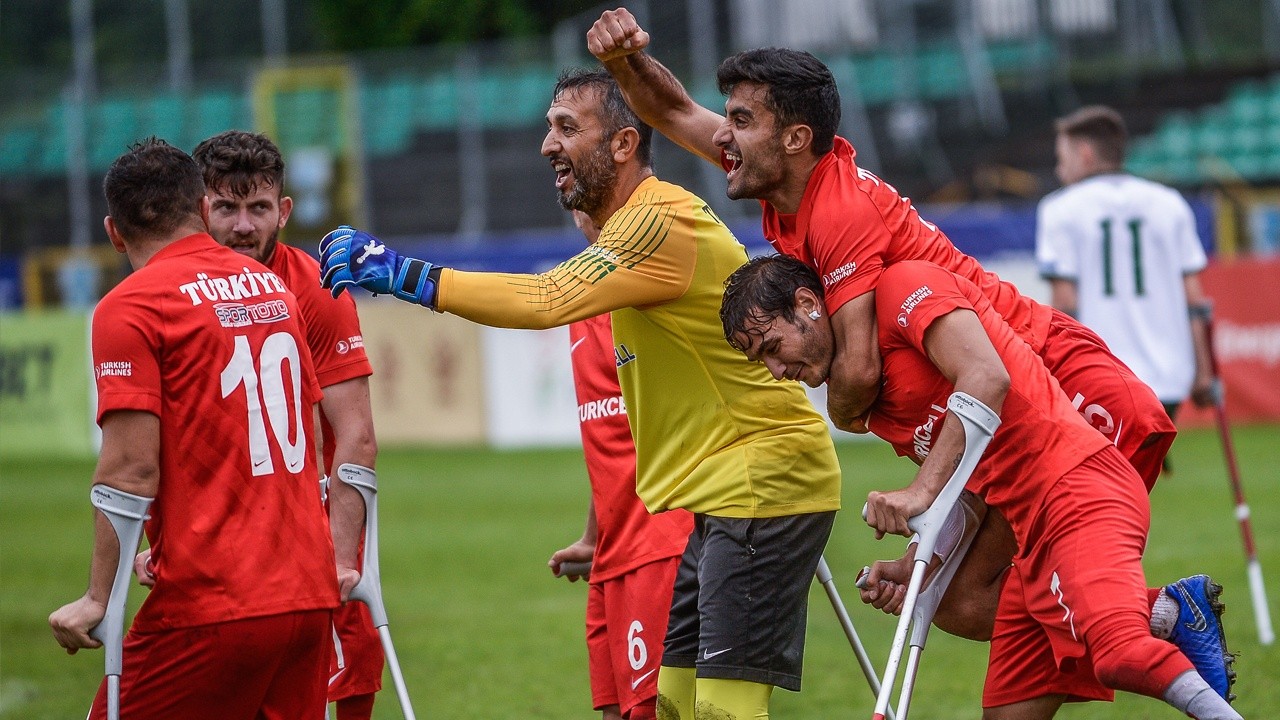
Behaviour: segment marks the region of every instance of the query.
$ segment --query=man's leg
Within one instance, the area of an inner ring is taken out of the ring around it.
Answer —
[[[698,571],[702,555],[705,515],[695,515],[695,523],[679,563],[674,584],[663,651],[662,664],[658,674],[656,713],[659,720],[692,720],[694,711],[696,666],[700,628]]]

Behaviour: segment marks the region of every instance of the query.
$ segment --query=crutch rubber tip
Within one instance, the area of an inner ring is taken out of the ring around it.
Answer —
[[[859,589],[866,589],[868,582],[870,571],[870,566],[864,566],[859,572],[855,580],[855,586]]]

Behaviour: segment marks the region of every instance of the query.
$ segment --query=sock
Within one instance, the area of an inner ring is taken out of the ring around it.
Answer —
[[[1171,597],[1161,588],[1152,605],[1151,611],[1150,628],[1152,636],[1164,640],[1170,639],[1180,613],[1180,609],[1176,600]]]
[[[656,702],[656,713],[659,720],[693,720],[695,693],[696,669],[692,667],[685,668],[662,665],[659,670],[658,683],[658,692]]]
[[[1194,671],[1187,671],[1176,678],[1165,691],[1163,698],[1167,703],[1197,720],[1242,720],[1242,716],[1223,699]]]

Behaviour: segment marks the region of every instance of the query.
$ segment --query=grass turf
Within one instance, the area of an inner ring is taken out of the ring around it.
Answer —
[[[433,718],[590,718],[590,707],[582,626],[585,586],[552,579],[544,563],[551,552],[579,537],[587,500],[585,473],[577,451],[389,450],[379,455],[382,575],[393,635],[418,715]],[[90,650],[69,658],[53,641],[45,620],[50,611],[82,593],[87,577],[92,512],[86,498],[92,463],[72,460],[5,461],[0,471],[0,718],[82,718],[101,677],[102,654]],[[1226,586],[1226,625],[1232,648],[1240,654],[1237,708],[1248,718],[1280,716],[1280,646],[1259,646],[1217,433],[1195,430],[1182,433],[1172,453],[1176,474],[1161,480],[1153,495],[1153,523],[1146,565],[1151,582],[1165,582],[1194,572],[1208,572]],[[910,478],[914,467],[879,443],[845,443],[838,446],[845,475],[845,505],[826,556],[872,660],[881,667],[894,629],[888,618],[859,605],[851,580],[867,560],[900,552],[902,539],[891,538],[878,545],[855,515],[868,489],[899,486]],[[816,584],[812,594],[803,693],[775,692],[775,718],[869,717],[871,697],[827,600]],[[977,717],[987,647],[934,632],[923,662],[913,706],[916,715],[940,719]],[[1235,433],[1274,616],[1280,619],[1280,472],[1276,462],[1280,427],[1239,427]],[[1122,694],[1116,703],[1069,706],[1058,715],[1065,718],[1174,718],[1177,712],[1154,700]],[[387,675],[374,718],[401,717]],[[144,593],[136,588],[131,597],[135,608]]]

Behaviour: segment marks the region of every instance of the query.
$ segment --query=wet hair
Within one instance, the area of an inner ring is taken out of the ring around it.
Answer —
[[[812,149],[815,155],[821,155],[831,150],[841,117],[840,97],[833,75],[827,66],[809,52],[771,47],[740,52],[725,59],[716,71],[719,91],[727,97],[739,83],[750,82],[767,87],[766,106],[776,115],[778,128],[796,124],[808,125],[813,131]]]
[[[1056,132],[1074,140],[1082,140],[1091,144],[1101,162],[1110,166],[1120,167],[1124,162],[1128,138],[1127,130],[1123,119],[1119,112],[1107,106],[1096,105],[1084,107],[1057,120],[1055,126]]]
[[[206,192],[199,169],[189,154],[153,136],[129,146],[129,150],[114,160],[104,178],[103,187],[109,214],[121,235],[128,240],[161,238],[193,222],[202,227],[201,204]]]
[[[761,335],[760,327],[780,317],[788,322],[796,321],[795,294],[801,288],[808,288],[821,299],[824,293],[820,279],[814,270],[795,258],[783,255],[767,255],[751,259],[726,278],[720,313],[725,338],[735,349],[744,350],[734,339],[737,335]]]
[[[194,149],[193,156],[203,173],[204,181],[209,189],[241,197],[251,195],[262,186],[283,190],[285,165],[279,148],[265,135],[230,129],[205,140]]]
[[[604,125],[605,134],[607,138],[628,127],[636,128],[639,136],[636,158],[646,167],[652,166],[652,128],[643,122],[627,104],[615,79],[604,69],[579,69],[566,69],[559,77],[552,93],[553,101],[567,91],[580,92],[586,88],[595,91],[599,98],[597,112]]]

